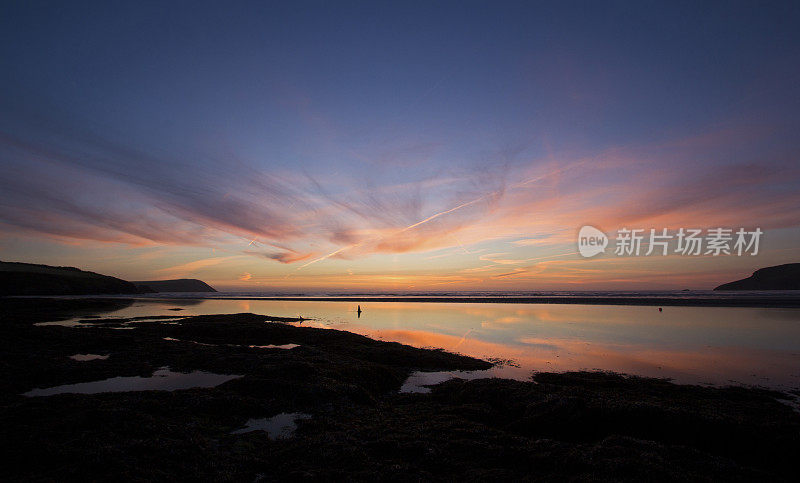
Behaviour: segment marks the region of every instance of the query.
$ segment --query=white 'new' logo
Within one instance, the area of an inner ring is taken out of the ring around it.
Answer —
[[[581,228],[578,235],[578,250],[581,256],[586,257],[591,257],[603,252],[608,244],[608,238],[602,231],[592,226],[587,225]]]

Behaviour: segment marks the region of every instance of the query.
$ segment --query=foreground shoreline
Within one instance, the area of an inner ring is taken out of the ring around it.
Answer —
[[[674,384],[666,380],[597,372],[537,373],[530,382],[501,379],[451,380],[432,387],[430,394],[406,394],[397,392],[413,371],[480,370],[492,365],[474,358],[376,340],[339,330],[302,327],[302,320],[245,314],[182,316],[173,312],[160,318],[105,319],[101,316],[125,302],[117,299],[0,300],[0,345],[2,349],[0,419],[5,434],[0,447],[13,463],[0,470],[4,480],[91,479],[176,479],[273,481],[290,479],[413,480],[643,480],[790,480],[797,472],[793,461],[800,448],[800,415],[778,400],[792,395],[763,389],[736,387],[715,388]],[[198,371],[236,376],[212,387],[89,394],[64,394],[24,397],[29,390],[123,377],[141,379],[157,375],[165,367],[181,375]],[[247,420],[301,414],[294,436],[278,440],[261,431],[243,431]],[[83,316],[81,328],[32,325],[37,322]],[[82,361],[69,358],[76,354],[100,354],[106,358]],[[24,463],[34,458],[39,462],[34,468]]]

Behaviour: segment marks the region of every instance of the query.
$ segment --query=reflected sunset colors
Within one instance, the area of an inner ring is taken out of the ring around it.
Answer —
[[[513,361],[490,370],[490,374],[526,380],[534,371],[606,370],[647,376],[672,378],[681,383],[739,384],[800,388],[800,309],[708,307],[664,307],[663,313],[653,306],[626,306],[535,304],[432,303],[402,302],[362,303],[363,315],[358,319],[355,303],[335,301],[235,300],[185,300],[139,300],[132,306],[109,315],[124,317],[148,315],[191,315],[248,312],[275,316],[311,318],[301,325],[352,331],[382,340],[399,342],[418,347],[433,347],[483,358],[495,358]],[[166,311],[176,306],[185,309],[177,313]]]

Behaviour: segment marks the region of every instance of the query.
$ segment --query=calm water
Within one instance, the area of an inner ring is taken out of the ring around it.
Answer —
[[[245,423],[245,427],[231,432],[231,434],[242,434],[257,431],[265,431],[270,439],[284,439],[292,437],[297,428],[296,421],[306,419],[310,419],[311,415],[304,413],[281,413],[270,418],[250,419]]]
[[[214,387],[230,380],[243,377],[239,375],[222,375],[199,371],[193,371],[189,373],[174,372],[165,367],[157,370],[149,377],[132,376],[128,377],[117,377],[96,381],[64,385],[47,388],[37,388],[22,394],[29,397],[46,396],[61,394],[95,394],[109,392],[120,392],[158,390],[177,390],[181,389]]]
[[[112,318],[156,315],[177,316],[250,312],[268,315],[313,318],[301,325],[351,331],[384,340],[396,341],[419,347],[436,347],[482,358],[510,359],[514,363],[492,369],[490,374],[526,380],[533,371],[561,371],[587,369],[601,369],[648,376],[669,377],[679,382],[721,384],[733,383],[783,388],[800,388],[800,308],[664,307],[662,313],[654,306],[527,304],[388,302],[360,303],[363,313],[358,317],[355,303],[339,301],[189,299],[161,300],[138,300],[130,307],[108,314]],[[172,308],[183,308],[178,312],[168,310]]]

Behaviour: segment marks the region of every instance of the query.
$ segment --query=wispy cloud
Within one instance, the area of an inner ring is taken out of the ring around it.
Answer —
[[[626,224],[670,226],[754,225],[769,228],[800,226],[800,169],[790,163],[796,152],[761,152],[759,159],[748,158],[746,150],[733,161],[720,160],[706,167],[695,161],[698,155],[717,148],[719,142],[736,143],[731,134],[642,146],[613,148],[590,156],[574,156],[555,163],[552,156],[509,165],[505,159],[487,160],[480,168],[393,183],[380,183],[367,177],[340,184],[318,181],[319,175],[274,172],[231,156],[223,159],[212,155],[200,162],[187,155],[132,148],[123,142],[68,127],[65,119],[37,123],[37,118],[16,110],[15,128],[0,122],[0,156],[4,168],[0,175],[0,221],[7,229],[61,239],[79,239],[135,244],[218,246],[241,246],[238,252],[304,268],[332,258],[356,259],[373,255],[457,249],[469,254],[471,245],[489,240],[506,240],[515,248],[563,244],[573,239],[572,229],[588,223],[612,230]],[[479,256],[495,265],[527,265],[533,260],[494,254]],[[518,276],[519,269],[494,276]]]
[[[280,262],[280,263],[289,264],[309,259],[315,254],[311,253],[300,253],[292,251],[274,252],[262,252],[251,250],[246,250],[242,253],[253,256],[266,258]]]
[[[220,264],[239,257],[235,256],[230,256],[226,257],[215,257],[197,260],[190,262],[160,269],[155,272],[167,277],[181,277],[194,274],[200,270]]]

